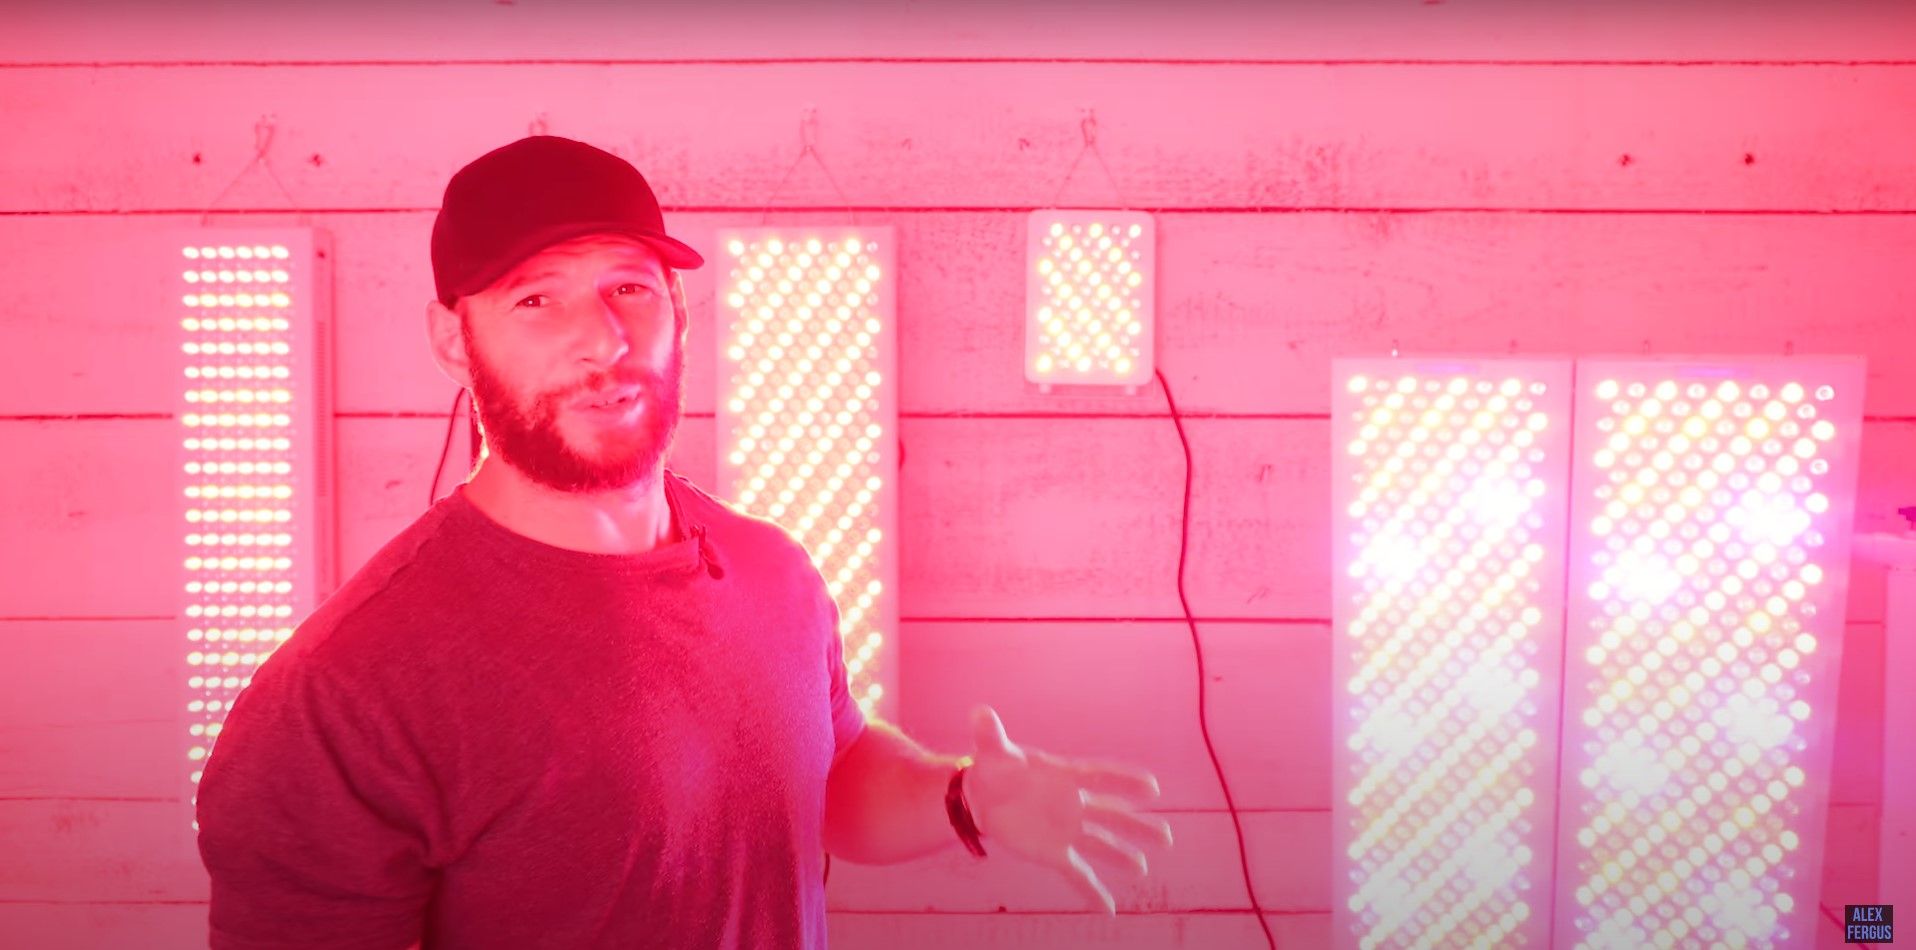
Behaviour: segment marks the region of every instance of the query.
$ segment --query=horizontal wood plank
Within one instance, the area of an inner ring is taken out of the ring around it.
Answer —
[[[1519,353],[1525,354],[1704,353],[1726,354],[1853,353],[1871,359],[1865,411],[1872,416],[1916,418],[1916,374],[1903,372],[1909,317],[1916,307],[1916,216],[1806,217],[1693,215],[1283,214],[1178,214],[1158,219],[1157,357],[1182,411],[1197,414],[1324,414],[1329,408],[1331,358],[1356,354]],[[0,391],[0,415],[153,414],[179,410],[173,249],[163,241],[191,216],[56,216],[0,217],[0,244],[15,249],[0,264],[0,375],[15,382]],[[1015,213],[898,213],[859,216],[898,229],[898,382],[901,413],[1164,414],[1166,404],[1154,385],[1134,395],[1041,395],[1023,379],[1025,217]],[[433,288],[427,251],[430,213],[318,215],[335,242],[336,409],[349,413],[444,413],[455,387],[434,365],[426,345],[425,308]],[[713,326],[718,262],[685,275],[693,321],[687,352],[687,409],[709,414],[717,403]],[[671,227],[710,252],[718,228],[757,223],[756,214],[674,215]],[[789,216],[794,228],[842,216]],[[113,281],[93,276],[102,260],[114,261]]]
[[[17,0],[10,31],[0,37],[0,62],[354,61],[799,59],[975,57],[979,58],[1324,61],[1379,60],[1563,61],[1852,61],[1916,58],[1910,12],[1895,4],[1859,2],[1741,4],[1718,0],[1674,6],[1602,5],[1299,3],[1256,5],[1197,1],[1174,8],[1143,4],[1109,6],[1090,16],[1081,7],[1059,3],[995,3],[982,6],[882,5],[827,0],[798,7],[655,0],[641,10],[582,0],[477,5],[441,0],[346,8],[320,5],[263,9],[208,0],[151,8],[77,6],[46,0]]]
[[[1268,946],[1262,931],[1248,913],[1210,914],[1168,913],[1108,917],[1086,914],[1008,913],[960,915],[941,914],[839,913],[830,914],[830,946],[836,950],[887,950],[903,946],[924,950],[970,950],[974,948],[1108,948],[1112,950],[1170,950],[1254,950]],[[1266,919],[1280,947],[1331,947],[1330,915],[1324,914],[1270,914]]]
[[[832,909],[869,911],[979,913],[1011,908],[1024,912],[1081,912],[1093,909],[1059,873],[1006,855],[991,855],[982,863],[955,847],[911,865],[907,874],[895,866],[862,866],[835,860],[828,894]],[[1250,909],[1230,818],[1222,813],[1170,813],[1174,847],[1147,851],[1151,872],[1142,880],[1100,865],[1099,872],[1123,912],[1162,913],[1193,909]],[[1328,912],[1330,825],[1328,813],[1241,814],[1260,901],[1268,912],[1305,913]]]
[[[1115,920],[1082,913],[1014,913],[968,914],[832,911],[827,914],[833,950],[891,950],[902,945],[925,948],[1039,948],[1084,947],[1213,950],[1252,949],[1266,946],[1256,923],[1245,913],[1121,913]],[[0,930],[18,947],[34,950],[202,950],[207,944],[207,906],[204,902],[88,903],[0,901]],[[1284,947],[1317,947],[1329,944],[1329,914],[1271,914],[1267,919]]]
[[[875,869],[835,862],[827,897],[838,919],[878,915],[961,927],[960,921],[995,922],[1008,928],[998,939],[1009,939],[1021,919],[1056,914],[1061,926],[1107,927],[1126,921],[1171,916],[1229,917],[1248,908],[1228,826],[1220,817],[1204,823],[1213,830],[1186,836],[1187,853],[1165,863],[1204,883],[1151,881],[1139,886],[1114,888],[1126,913],[1115,920],[1074,909],[1072,894],[1042,871],[1014,859],[979,863],[954,851],[907,865]],[[0,866],[0,922],[9,914],[27,917],[36,907],[121,904],[133,907],[205,901],[208,882],[188,839],[171,826],[183,812],[177,804],[0,800],[0,830],[14,860]],[[1270,816],[1246,815],[1255,876],[1267,911],[1286,918],[1329,916],[1327,906],[1291,909],[1268,903],[1291,896],[1326,902],[1330,898],[1328,817],[1319,817],[1317,832]],[[1874,841],[1878,818],[1873,806],[1845,805],[1830,808],[1820,896],[1823,904],[1859,903],[1873,893]],[[1274,894],[1268,889],[1275,879],[1297,889],[1296,895]]]
[[[1163,796],[1152,806],[1172,812],[1220,812],[1225,804],[1197,717],[1195,656],[1187,627],[1180,623],[916,623],[906,623],[899,636],[900,726],[928,747],[954,754],[970,751],[969,714],[980,703],[995,707],[1015,741],[1062,754],[1131,764],[1158,776]],[[184,744],[177,710],[184,698],[183,646],[172,621],[0,622],[0,797],[170,800],[180,795]],[[1330,636],[1323,624],[1200,624],[1207,679],[1206,709],[1212,743],[1238,808],[1253,812],[1327,813],[1332,804]],[[1830,798],[1837,805],[1882,801],[1883,626],[1853,623],[1846,631],[1838,688]]]
[[[1180,617],[1175,584],[1183,462],[1175,432],[1165,420],[1090,419],[1060,425],[1054,420],[915,419],[901,427],[906,450],[901,491],[903,598],[907,616],[972,617]],[[1195,467],[1186,585],[1195,614],[1207,617],[1320,618],[1329,617],[1329,530],[1328,423],[1320,421],[1202,419],[1186,421]],[[1916,424],[1865,424],[1857,525],[1866,530],[1885,530],[1916,479]],[[1866,622],[1882,618],[1882,569],[1859,565],[1853,572],[1847,619]]]
[[[1197,724],[1195,671],[1188,632],[1182,624],[984,624],[908,623],[900,633],[901,726],[928,746],[955,753],[969,750],[968,714],[976,703],[994,704],[1016,740],[1061,753],[1130,763],[1158,774],[1164,795],[1155,807],[1173,810],[1220,810],[1224,803]],[[0,751],[0,797],[168,799],[180,795],[184,744],[176,711],[184,701],[183,641],[173,621],[0,621]],[[1329,806],[1329,659],[1326,627],[1221,624],[1201,626],[1209,676],[1208,710],[1212,737],[1239,807],[1252,810],[1325,811]]]
[[[1014,740],[1061,754],[1125,763],[1152,771],[1161,781],[1160,808],[1221,810],[1225,803],[1198,719],[1195,655],[1189,629],[1180,622],[909,623],[900,633],[900,724],[924,744],[955,754],[971,750],[970,711],[979,703],[994,706]],[[1330,807],[1330,644],[1327,624],[1200,624],[1207,681],[1207,716],[1212,743],[1239,808],[1327,812]]]
[[[12,945],[27,950],[119,950],[136,947],[146,950],[204,950],[208,945],[208,906],[205,901],[97,902],[33,901],[0,900],[0,934],[6,934]]]
[[[174,469],[180,426],[171,420],[119,420],[89,423],[0,421],[0,524],[5,526],[5,543],[0,543],[0,617],[172,616],[180,606],[174,593],[184,533]]]
[[[1181,617],[1175,587],[1183,461],[1173,427],[1165,419],[910,418],[900,424],[901,611],[908,618]],[[176,529],[171,471],[176,424],[169,420],[0,421],[0,482],[13,487],[0,502],[0,522],[11,526],[13,542],[0,548],[0,617],[170,616],[174,610]],[[1195,465],[1187,588],[1197,617],[1327,619],[1330,563],[1328,489],[1328,424],[1322,420],[1188,419]],[[338,424],[342,577],[422,513],[445,431],[445,421],[422,418],[344,418]],[[1887,530],[1916,479],[1916,423],[1868,423],[1863,441],[1858,529]],[[685,419],[673,459],[697,483],[712,485],[714,420]],[[1846,619],[1865,623],[1882,619],[1883,568],[1858,564],[1853,573]]]
[[[0,894],[5,901],[96,902],[206,901],[210,886],[196,847],[190,806],[183,800],[113,800],[26,798],[0,800],[0,843],[8,859],[0,864]]]
[[[182,540],[172,472],[179,429],[173,420],[0,421],[0,479],[12,492],[0,503],[0,521],[13,530],[9,543],[0,547],[0,618],[172,616],[180,606],[174,591]],[[447,429],[445,419],[395,418],[344,418],[336,423],[340,501],[339,559],[346,577],[426,510],[435,462],[439,460]],[[684,420],[669,465],[708,486],[716,466],[710,418]],[[461,416],[438,490],[442,496],[463,479],[468,450]]]
[[[183,626],[171,620],[94,620],[90,621],[0,621],[0,798],[51,798],[177,800],[187,791],[186,642]]]
[[[0,69],[0,100],[34,137],[0,153],[0,211],[200,211],[220,197],[220,209],[436,209],[453,170],[542,121],[549,131],[611,147],[635,160],[669,206],[757,210],[763,207],[1028,208],[1058,203],[1166,208],[1434,208],[1878,211],[1916,208],[1916,179],[1906,170],[1916,128],[1890,120],[1916,93],[1916,68],[1892,65],[1749,66],[1263,65],[831,62],[757,65],[429,65],[32,68]],[[800,144],[798,122],[808,108],[817,116],[817,148],[831,175],[810,163],[786,179]],[[272,116],[271,177],[256,169],[219,197],[257,154],[255,123]],[[1065,182],[1085,143],[1080,112],[1095,108],[1098,149],[1113,182],[1088,160]]]

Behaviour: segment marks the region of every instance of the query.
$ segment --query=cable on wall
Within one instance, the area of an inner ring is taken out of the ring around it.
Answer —
[[[443,468],[447,460],[455,426],[461,404],[468,391],[462,388],[456,391],[447,418],[447,426],[441,452],[434,470],[428,498],[427,508],[431,507],[438,498],[437,488]]]
[[[1154,371],[1165,397],[1171,418],[1176,428],[1184,459],[1184,472],[1177,580],[1178,597],[1189,629],[1196,663],[1198,720],[1205,746],[1219,783],[1235,832],[1241,871],[1252,911],[1270,947],[1276,950],[1277,943],[1261,906],[1251,874],[1245,836],[1240,817],[1208,728],[1204,655],[1198,629],[1185,587],[1185,572],[1188,558],[1193,470],[1193,457],[1188,439],[1170,387],[1162,369]]]

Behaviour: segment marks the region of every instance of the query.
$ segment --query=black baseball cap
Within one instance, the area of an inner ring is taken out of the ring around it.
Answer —
[[[702,256],[686,244],[666,234],[659,204],[643,176],[626,160],[585,143],[557,136],[540,135],[524,138],[483,155],[456,172],[447,186],[431,235],[431,256],[438,299],[448,307],[461,297],[483,290],[520,262],[555,243],[594,234],[620,234],[642,240],[656,250],[668,266],[691,270],[704,264]]]

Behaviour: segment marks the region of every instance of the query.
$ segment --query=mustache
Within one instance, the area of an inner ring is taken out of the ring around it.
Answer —
[[[636,368],[627,370],[599,371],[591,374],[577,382],[542,394],[541,402],[569,401],[601,389],[631,386],[638,386],[650,394],[660,393],[665,389],[667,381],[659,374]]]

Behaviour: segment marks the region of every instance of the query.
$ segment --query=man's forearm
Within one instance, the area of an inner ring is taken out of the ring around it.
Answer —
[[[959,758],[933,754],[888,724],[873,719],[861,737],[831,771],[828,783],[824,831],[826,849],[833,855],[855,863],[884,864],[913,860],[959,843],[944,808],[945,791]]]

